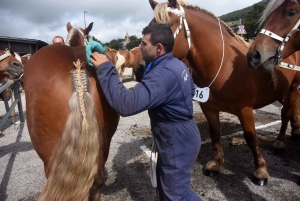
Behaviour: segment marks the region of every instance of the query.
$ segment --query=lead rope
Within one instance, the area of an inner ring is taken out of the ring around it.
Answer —
[[[219,25],[222,41],[222,58],[219,69],[215,77],[209,85],[208,88],[210,87],[217,77],[220,71],[223,64],[224,56],[224,40],[221,26],[219,17],[218,19]]]

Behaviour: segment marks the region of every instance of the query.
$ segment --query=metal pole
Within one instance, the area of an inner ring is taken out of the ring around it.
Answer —
[[[85,13],[87,13],[87,11],[84,11],[84,18],[85,30],[86,28],[86,24],[85,17]]]

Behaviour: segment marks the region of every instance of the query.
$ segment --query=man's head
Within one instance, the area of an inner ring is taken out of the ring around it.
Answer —
[[[64,39],[60,36],[55,36],[53,39],[53,44],[64,44]]]
[[[150,24],[144,28],[142,32],[143,36],[142,41],[139,47],[140,47],[142,51],[143,59],[146,62],[150,62],[154,60],[156,58],[164,54],[171,52],[173,48],[174,42],[174,37],[171,29],[171,25],[169,24]]]

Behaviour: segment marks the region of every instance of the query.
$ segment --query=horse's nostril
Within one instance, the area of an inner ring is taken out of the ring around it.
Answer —
[[[11,63],[12,66],[18,68],[22,68],[22,64],[20,62],[14,61]]]
[[[247,55],[248,62],[249,61],[252,63],[256,65],[260,63],[261,59],[261,56],[259,52],[257,51],[251,51],[253,52],[248,52]]]

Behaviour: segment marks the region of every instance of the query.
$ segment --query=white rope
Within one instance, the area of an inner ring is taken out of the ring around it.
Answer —
[[[211,83],[209,84],[208,89],[210,87],[215,80],[219,73],[221,69],[223,63],[224,57],[224,40],[222,32],[222,28],[221,27],[219,17],[218,19],[220,30],[222,41],[222,58],[220,66],[218,71],[215,77]]]

